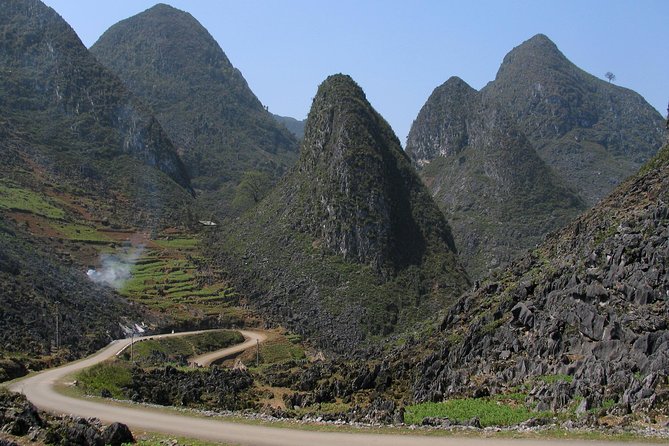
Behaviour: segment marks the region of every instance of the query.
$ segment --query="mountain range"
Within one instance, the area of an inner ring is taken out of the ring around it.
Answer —
[[[260,406],[270,399],[278,416],[328,410],[330,403],[349,420],[404,422],[405,409],[421,402],[474,401],[531,411],[534,425],[577,413],[576,422],[595,424],[635,418],[657,424],[669,415],[669,242],[669,146],[663,129],[669,126],[638,94],[591,76],[573,65],[546,36],[537,35],[509,52],[494,80],[478,92],[456,76],[434,89],[412,126],[406,150],[351,76],[335,73],[319,84],[305,123],[269,114],[211,35],[190,14],[162,4],[112,26],[89,51],[57,12],[36,0],[5,0],[0,11],[0,339],[0,381],[89,353],[143,321],[154,328],[274,326],[268,349],[255,351],[256,368],[230,371],[233,381],[217,388],[221,401],[205,401],[218,409]],[[147,370],[128,364],[128,376],[154,375],[141,383],[141,391],[162,401],[177,380],[183,405],[200,390],[187,376],[229,376],[219,370],[183,372],[171,366]],[[124,286],[105,286],[88,279],[107,257],[130,251]],[[150,352],[158,363],[167,356]],[[456,420],[430,419],[439,425]]]
[[[126,222],[141,219],[155,221],[167,216],[176,220],[181,219],[192,200],[189,176],[174,147],[157,120],[118,78],[96,61],[67,23],[50,8],[37,1],[16,1],[5,2],[0,15],[0,25],[5,37],[0,59],[0,109],[5,136],[3,143],[18,152],[16,160],[25,170],[4,170],[2,178],[30,187],[40,187],[46,176],[66,192],[83,197],[91,196],[106,198],[90,200],[89,204],[100,218],[113,218],[119,213]],[[118,202],[125,200],[130,205],[125,209],[115,209]]]
[[[544,235],[563,226],[585,209],[602,199],[619,183],[634,172],[660,148],[663,136],[661,116],[636,93],[595,78],[573,65],[545,35],[537,35],[513,50],[505,57],[495,80],[480,91],[476,91],[459,78],[452,78],[434,90],[414,122],[408,136],[406,150],[453,227],[457,247],[471,276],[478,279],[540,242]]]

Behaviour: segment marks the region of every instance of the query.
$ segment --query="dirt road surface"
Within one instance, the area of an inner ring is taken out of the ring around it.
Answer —
[[[210,366],[213,362],[242,352],[250,348],[256,347],[257,345],[265,340],[267,336],[262,332],[243,330],[238,330],[244,337],[245,341],[234,346],[190,358],[189,362],[194,363],[200,366],[205,367]]]
[[[212,419],[201,418],[143,407],[113,405],[93,400],[68,397],[55,391],[54,385],[68,375],[101,362],[113,356],[129,345],[130,339],[116,341],[89,358],[38,374],[14,383],[10,386],[11,390],[24,393],[36,406],[45,410],[84,417],[96,417],[106,422],[118,421],[127,424],[133,429],[212,441],[254,446],[343,446],[347,445],[356,446],[434,446],[517,446],[521,445],[558,446],[624,446],[643,445],[639,443],[594,442],[590,441],[487,439],[388,434],[377,434],[338,432],[321,432],[236,423]],[[244,342],[252,348],[263,334],[249,331],[244,335],[250,337]]]

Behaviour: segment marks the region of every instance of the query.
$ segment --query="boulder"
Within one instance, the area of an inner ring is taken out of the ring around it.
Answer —
[[[117,422],[110,425],[102,431],[102,436],[104,440],[104,445],[119,446],[128,443],[134,443],[135,441],[133,436],[130,430],[127,425]]]

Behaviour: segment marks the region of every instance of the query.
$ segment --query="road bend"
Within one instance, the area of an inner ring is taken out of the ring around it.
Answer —
[[[91,357],[28,377],[11,384],[10,389],[24,394],[34,404],[41,409],[57,413],[86,417],[96,417],[108,423],[117,422],[125,423],[133,429],[219,442],[253,446],[342,446],[346,445],[359,446],[393,445],[398,446],[498,446],[538,445],[543,446],[640,446],[644,443],[628,443],[558,440],[537,440],[465,438],[393,434],[376,434],[360,432],[330,432],[314,431],[230,422],[212,418],[203,418],[140,406],[109,404],[96,400],[75,398],[63,395],[55,390],[55,385],[68,375],[107,360],[129,346],[131,339],[115,341]],[[263,333],[248,330],[242,332],[245,337],[245,343],[215,352],[218,359],[237,353],[241,345],[251,348],[266,338]],[[199,332],[190,332],[156,336],[155,337],[183,336]]]

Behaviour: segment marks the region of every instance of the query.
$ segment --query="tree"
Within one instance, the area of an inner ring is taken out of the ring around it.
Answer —
[[[240,211],[248,208],[256,204],[268,193],[272,186],[272,182],[268,173],[254,170],[244,172],[239,184],[236,188],[233,204]]]
[[[609,71],[605,73],[605,77],[608,79],[609,83],[612,83],[610,82],[615,81],[616,77],[612,72]]]

